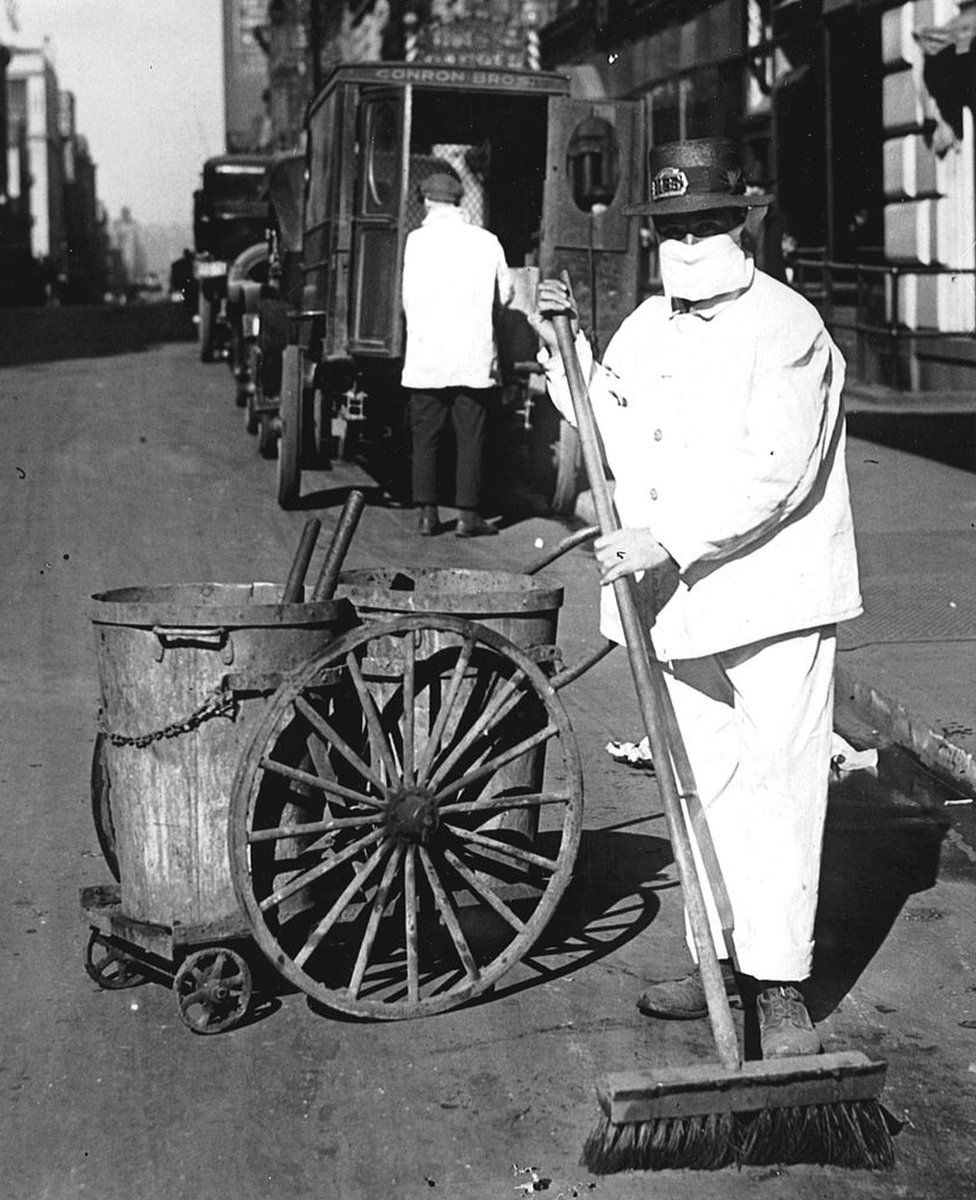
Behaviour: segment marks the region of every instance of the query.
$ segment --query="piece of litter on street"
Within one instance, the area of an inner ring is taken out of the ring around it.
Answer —
[[[534,1168],[531,1172],[531,1177],[529,1181],[515,1185],[514,1190],[528,1194],[532,1194],[548,1190],[552,1181],[550,1178],[542,1177]]]
[[[871,748],[861,751],[857,750],[835,731],[832,735],[830,764],[831,770],[836,778],[854,771],[863,770],[876,774],[877,770],[878,754],[877,749]]]
[[[606,745],[605,750],[613,760],[643,770],[653,770],[653,762],[649,745],[649,738],[646,736],[636,743],[632,742],[611,740]]]
[[[138,1011],[139,1007],[138,1002],[132,1002],[130,1005],[130,1011]]]
[[[542,549],[545,544],[544,539],[538,536],[534,541],[534,548],[538,549]]]

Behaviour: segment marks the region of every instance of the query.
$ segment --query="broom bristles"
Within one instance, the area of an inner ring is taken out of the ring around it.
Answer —
[[[673,1168],[712,1170],[728,1166],[813,1164],[877,1170],[890,1169],[895,1161],[890,1121],[878,1100],[863,1100],[797,1107],[659,1119],[617,1125],[604,1115],[586,1140],[580,1163],[599,1176],[625,1170],[657,1170]]]

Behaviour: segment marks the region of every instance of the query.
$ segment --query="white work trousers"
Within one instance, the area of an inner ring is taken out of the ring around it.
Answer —
[[[735,926],[733,938],[738,966],[743,973],[767,980],[804,980],[810,973],[828,784],[832,723],[836,626],[831,625],[766,640],[707,657],[675,661],[667,667],[665,676],[696,781],[731,905]],[[720,959],[726,955],[714,902],[703,878],[713,938]]]

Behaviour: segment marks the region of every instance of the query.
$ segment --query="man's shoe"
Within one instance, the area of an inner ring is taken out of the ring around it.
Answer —
[[[439,514],[436,506],[426,505],[421,506],[418,528],[420,536],[427,537],[432,536],[436,533],[439,522]]]
[[[467,513],[459,516],[456,529],[456,537],[467,538],[482,536],[493,536],[499,533],[498,527],[484,520],[478,513]]]
[[[763,1059],[819,1054],[822,1050],[822,1043],[813,1025],[800,992],[793,985],[777,985],[764,987],[757,995],[756,1004]]]
[[[639,1011],[645,1016],[669,1020],[692,1020],[704,1018],[708,1013],[705,992],[698,967],[682,978],[653,984],[638,998],[637,1005]],[[734,970],[730,963],[721,962],[720,966],[727,996],[734,1001],[739,1000],[739,989]]]

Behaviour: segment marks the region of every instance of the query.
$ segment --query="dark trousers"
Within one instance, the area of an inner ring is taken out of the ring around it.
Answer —
[[[437,457],[442,434],[450,414],[452,419],[457,449],[455,503],[458,508],[475,510],[479,508],[482,470],[482,457],[487,407],[497,394],[497,388],[479,389],[460,387],[411,392],[410,407],[413,449],[412,464],[413,502],[418,505],[435,505],[437,501]]]

